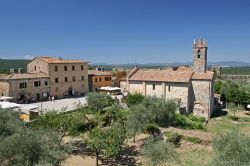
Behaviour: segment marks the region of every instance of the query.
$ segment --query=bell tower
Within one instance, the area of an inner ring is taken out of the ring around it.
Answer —
[[[203,42],[202,38],[198,40],[199,41],[194,40],[193,47],[193,70],[196,72],[201,72],[205,73],[207,69],[207,42],[205,39]]]

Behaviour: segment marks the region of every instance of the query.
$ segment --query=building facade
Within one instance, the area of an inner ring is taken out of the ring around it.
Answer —
[[[162,97],[166,99],[171,99],[177,101],[180,105],[180,110],[189,113],[193,112],[193,114],[207,118],[211,118],[210,117],[213,111],[214,101],[214,73],[210,71],[207,71],[207,42],[200,39],[197,43],[195,40],[193,47],[193,67],[184,66],[172,68],[164,69],[141,69],[137,67],[132,70],[120,83],[121,88],[131,93],[140,93],[144,95]]]
[[[112,72],[100,70],[98,68],[95,70],[88,70],[88,75],[89,87],[89,91],[93,91],[92,92],[97,90],[98,88],[108,86],[112,86]]]
[[[9,96],[14,97],[14,98],[22,103],[29,101],[41,100],[47,98],[49,94],[49,77],[44,73],[27,73],[23,74],[17,73],[12,73],[14,74],[7,75],[0,77],[0,95],[3,96]]]
[[[15,97],[19,101],[23,101],[47,99],[50,96],[54,96],[60,98],[68,96],[77,96],[84,95],[89,91],[88,84],[88,63],[83,61],[77,60],[64,60],[60,58],[46,57],[35,57],[27,66],[27,73],[15,73],[7,75],[0,76],[0,96],[8,96]]]
[[[88,85],[88,63],[83,61],[77,60],[65,60],[60,58],[46,57],[38,57],[34,59],[27,66],[27,71],[31,73],[38,73],[42,72],[46,73],[49,77],[50,91],[50,96],[55,96],[60,98],[66,96],[76,96],[85,95],[88,91],[89,90]]]

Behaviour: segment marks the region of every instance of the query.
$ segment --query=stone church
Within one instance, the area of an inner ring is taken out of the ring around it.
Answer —
[[[166,99],[171,99],[178,102],[180,105],[180,110],[189,113],[193,112],[194,115],[201,116],[206,118],[210,118],[213,111],[214,105],[214,86],[215,76],[213,72],[207,70],[207,42],[201,39],[193,42],[193,67],[186,66],[182,66],[170,68],[162,69],[142,69],[135,67],[120,83],[121,88],[131,93],[140,93],[144,95],[162,97]]]

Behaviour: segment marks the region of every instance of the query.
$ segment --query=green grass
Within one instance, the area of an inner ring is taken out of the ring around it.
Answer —
[[[211,152],[207,150],[190,150],[186,151],[187,150],[179,152],[178,152],[180,160],[180,164],[177,165],[184,166],[203,166],[207,164],[211,160],[212,156],[212,152]]]

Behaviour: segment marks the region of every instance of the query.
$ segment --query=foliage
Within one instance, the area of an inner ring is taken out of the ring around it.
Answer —
[[[50,112],[38,117],[37,120],[34,121],[30,123],[30,126],[40,129],[52,129],[59,133],[61,136],[61,140],[66,134],[75,135],[79,134],[79,131],[81,127],[83,127],[86,121],[86,116],[84,112],[80,112],[64,113],[58,113],[54,111]]]
[[[140,133],[144,131],[145,131],[147,124],[149,124],[149,118],[148,114],[143,113],[146,112],[146,108],[143,105],[139,104],[141,105],[136,105],[132,107],[131,108],[127,118],[127,123],[128,135],[134,137],[134,141],[135,143],[135,138],[136,134]]]
[[[49,130],[35,130],[26,127],[22,121],[18,117],[18,113],[6,110],[0,110],[0,163],[4,165],[24,166],[41,165],[59,165],[60,161],[65,157],[66,151],[65,147],[59,144],[59,139],[58,134]]]
[[[9,70],[12,68],[22,68],[24,69],[24,73],[27,69],[27,65],[30,61],[31,60],[26,60],[10,59],[0,59],[0,73],[9,73]]]
[[[152,135],[158,135],[162,132],[161,131],[157,125],[155,124],[150,124],[146,126],[146,132]]]
[[[217,94],[221,94],[221,90],[223,85],[223,82],[220,80],[219,80],[215,82],[215,91]]]
[[[144,96],[143,95],[139,93],[134,93],[136,94],[128,94],[128,97],[127,95],[126,100],[128,107],[133,107],[131,106],[137,105],[141,103],[142,103],[143,99],[144,101]]]
[[[94,151],[96,155],[96,162],[98,166],[98,160],[99,154],[102,154],[108,157],[118,155],[121,150],[123,143],[126,137],[125,138],[126,133],[125,129],[122,125],[118,124],[113,124],[112,126],[105,128],[96,128],[94,129],[90,132],[86,142],[87,142],[88,147]]]
[[[166,134],[166,138],[167,136],[166,140],[167,142],[172,143],[177,147],[179,147],[181,144],[181,140],[183,137],[183,135],[178,133],[170,132]]]
[[[91,108],[91,110],[96,112],[99,111],[99,112],[103,111],[104,108],[109,107],[116,101],[110,97],[112,96],[102,93],[98,93],[90,92],[92,93],[88,93],[86,99],[87,99],[87,103],[90,110]]]
[[[199,138],[195,137],[185,136],[184,138],[185,140],[193,143],[198,144],[202,143],[202,140]]]
[[[156,123],[161,126],[167,126],[171,125],[174,121],[175,117],[175,112],[177,108],[177,106],[174,101],[168,100],[166,102],[166,100],[162,98],[152,97],[147,97],[143,100],[142,105],[144,105],[146,109],[146,113],[149,114],[150,120],[153,122],[151,123]]]
[[[158,141],[153,138],[152,139],[148,139],[143,147],[142,152],[143,156],[148,160],[150,164],[154,166],[159,165],[164,163],[164,164],[172,162],[178,161],[177,154],[175,150],[175,148],[172,144],[164,142],[165,141]]]
[[[228,67],[226,68],[222,68],[222,72],[220,73],[225,74],[229,74],[244,75],[250,75],[250,67]]]
[[[206,119],[203,117],[199,117],[192,114],[189,114],[188,117],[190,120],[197,122],[201,122],[202,123],[206,122]]]
[[[221,92],[220,94],[225,98],[224,101],[225,102],[229,103],[231,102],[235,104],[236,105],[240,105],[244,107],[246,109],[247,104],[250,103],[250,84],[248,83],[232,81],[228,81],[224,82],[221,88]]]
[[[196,121],[195,118],[191,118],[191,120],[188,116],[180,114],[176,114],[175,125],[175,126],[186,129],[195,129],[206,130],[206,128],[204,124],[205,123],[200,121],[202,121],[202,118]]]
[[[222,166],[246,166],[250,165],[250,138],[242,134],[237,131],[231,131],[224,134],[219,135],[215,140],[213,144],[214,154],[215,152],[213,159],[211,163],[211,165]]]

